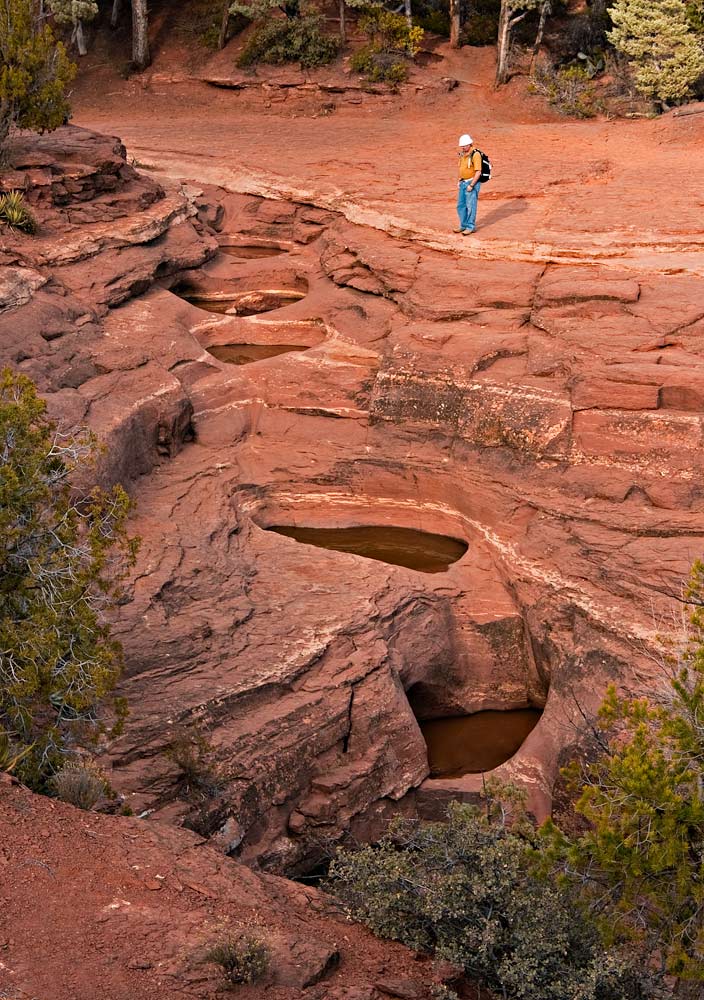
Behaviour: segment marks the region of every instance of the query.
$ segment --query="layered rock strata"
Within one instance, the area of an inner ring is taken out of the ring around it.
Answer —
[[[133,528],[143,539],[137,570],[115,624],[128,660],[122,688],[132,707],[125,734],[110,747],[115,782],[139,813],[197,826],[231,854],[264,867],[304,871],[349,831],[368,836],[389,811],[436,813],[447,797],[474,795],[480,779],[428,780],[427,752],[416,720],[494,708],[545,707],[542,720],[501,774],[526,785],[536,814],[547,812],[559,760],[577,738],[582,711],[593,709],[610,680],[640,694],[662,683],[652,645],[701,541],[702,280],[693,274],[602,265],[474,258],[471,251],[437,251],[350,222],[328,210],[195,187],[157,192],[122,163],[126,192],[153,201],[136,215],[87,223],[58,242],[6,240],[0,337],[4,357],[39,380],[55,412],[69,422],[88,422],[110,445],[102,476],[129,481],[138,502]],[[410,527],[463,539],[469,551],[444,573],[431,575],[303,545],[265,529],[280,524],[332,527],[359,524]],[[196,727],[208,736],[221,777],[216,796],[193,803],[167,750],[177,734]],[[290,344],[309,348],[241,367],[220,362],[207,349],[227,344]],[[306,292],[290,306],[252,315],[211,313],[186,300],[194,295],[270,305],[285,291]],[[100,143],[96,138],[67,129],[59,142]],[[218,242],[244,254],[216,253]]]

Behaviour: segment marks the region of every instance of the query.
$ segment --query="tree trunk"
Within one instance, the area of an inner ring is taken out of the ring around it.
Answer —
[[[148,66],[150,61],[148,37],[148,19],[147,0],[132,0],[132,29],[133,33],[132,44],[132,60],[137,69],[142,70]]]
[[[347,42],[346,30],[346,19],[345,0],[339,0],[339,10],[340,32],[340,38],[343,45]]]
[[[9,101],[2,101],[0,104],[0,165],[3,161],[3,156],[2,149],[4,144],[8,137],[13,118],[13,108]]]
[[[113,2],[110,20],[110,27],[114,29],[117,28],[122,5],[122,0],[113,0]]]
[[[551,0],[544,0],[541,4],[539,23],[535,42],[533,47],[529,70],[529,75],[532,75],[535,61],[542,43],[547,16],[551,13]]]
[[[497,52],[497,63],[495,83],[497,87],[505,83],[508,75],[508,60],[510,40],[510,4],[509,0],[502,0],[501,5],[498,29]]]
[[[405,15],[409,28],[412,26],[412,17],[411,0],[404,0]]]
[[[82,20],[79,19],[75,22],[73,34],[73,40],[75,41],[78,52],[80,56],[85,56],[87,53],[87,48],[84,35]]]
[[[460,48],[460,43],[459,37],[461,24],[460,15],[460,0],[450,0],[449,6],[450,14],[450,46],[453,48]]]
[[[220,32],[218,42],[218,48],[222,50],[226,45],[228,38],[228,31],[230,16],[230,0],[224,0],[223,12],[222,16]]]

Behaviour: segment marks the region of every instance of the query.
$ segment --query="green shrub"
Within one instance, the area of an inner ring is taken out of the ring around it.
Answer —
[[[352,55],[350,62],[351,68],[362,75],[371,82],[386,82],[392,85],[397,85],[405,81],[408,76],[408,66],[406,62],[400,60],[397,54],[377,51],[373,45],[365,45]]]
[[[221,783],[221,777],[214,759],[214,748],[205,733],[196,724],[192,728],[179,732],[166,750],[166,755],[179,769],[179,779],[186,795],[199,801],[205,798],[213,798],[217,793]]]
[[[85,810],[91,810],[101,798],[105,796],[109,788],[107,781],[93,763],[80,760],[68,761],[59,771],[50,778],[48,784],[51,791],[60,800]]]
[[[537,68],[530,86],[530,91],[541,95],[562,114],[566,116],[585,119],[594,117],[601,109],[591,78],[589,68],[576,65],[559,68],[544,65]]]
[[[416,26],[409,27],[405,17],[399,14],[395,14],[380,6],[367,7],[359,22],[359,27],[376,47],[377,51],[398,53],[413,58],[419,50],[424,36],[423,29]]]
[[[350,916],[365,923],[377,936],[398,940],[413,949],[432,954],[462,967],[465,973],[507,1000],[641,1000],[648,996],[637,972],[617,954],[604,951],[593,923],[581,912],[576,902],[556,884],[536,878],[530,850],[536,833],[522,816],[515,817],[514,829],[509,829],[503,805],[490,797],[483,809],[455,802],[450,808],[446,823],[421,824],[407,821],[397,822],[377,846],[368,846],[354,852],[340,851],[332,865],[330,886]]]
[[[21,191],[13,190],[0,196],[0,222],[4,222],[11,228],[30,234],[36,232],[36,220],[24,201],[24,196]]]
[[[270,961],[269,951],[265,943],[253,935],[244,933],[236,937],[230,937],[218,943],[206,954],[206,960],[220,966],[229,985],[252,984],[261,979],[268,969]]]
[[[406,80],[408,75],[408,60],[414,58],[420,48],[424,34],[423,28],[416,26],[409,27],[405,18],[382,7],[367,7],[359,22],[359,26],[369,39],[369,43],[361,48],[352,56],[351,67],[372,82],[387,82],[395,86]]]
[[[310,9],[298,18],[273,18],[258,25],[248,40],[238,60],[238,66],[245,67],[259,63],[278,64],[297,62],[304,68],[312,68],[328,64],[336,58],[340,48],[339,38],[325,34],[323,30],[324,17],[315,9]]]
[[[2,147],[12,126],[39,131],[53,130],[65,121],[70,112],[65,93],[77,69],[69,60],[63,45],[56,42],[46,19],[39,16],[38,5],[32,0],[4,0],[0,5],[0,147]]]
[[[61,435],[46,414],[46,406],[30,380],[7,369],[0,373],[0,650],[0,731],[19,750],[27,751],[14,769],[22,781],[42,791],[49,776],[61,767],[72,744],[94,738],[99,731],[99,707],[114,687],[122,665],[120,645],[112,638],[103,614],[120,598],[119,582],[127,566],[134,562],[137,543],[125,532],[130,500],[120,486],[107,493],[95,488],[88,496],[77,496],[72,484],[76,469],[86,470],[98,447],[90,435]]]

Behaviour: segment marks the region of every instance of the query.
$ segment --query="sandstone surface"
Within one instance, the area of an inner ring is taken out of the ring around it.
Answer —
[[[480,779],[428,780],[427,753],[416,719],[530,705],[546,708],[540,723],[501,773],[525,784],[537,815],[547,812],[559,761],[577,738],[581,708],[592,709],[609,680],[640,693],[662,682],[651,655],[655,633],[699,548],[702,521],[701,280],[696,267],[643,266],[642,255],[599,263],[555,262],[553,254],[474,253],[473,245],[396,236],[349,220],[347,211],[235,193],[205,184],[158,183],[129,167],[119,143],[68,127],[41,141],[40,153],[57,164],[33,198],[42,224],[38,238],[3,237],[5,305],[0,314],[1,357],[36,379],[64,423],[87,423],[109,444],[100,477],[126,482],[138,501],[133,527],[143,540],[137,569],[115,623],[128,664],[121,688],[132,706],[125,734],[108,748],[113,782],[138,814],[195,827],[225,851],[257,866],[296,873],[307,870],[348,833],[369,837],[393,810],[435,814],[448,796],[474,795]],[[446,534],[468,542],[468,553],[444,573],[433,575],[306,546],[265,529],[277,524],[318,526],[395,525]],[[210,739],[223,779],[217,796],[193,802],[168,752],[176,734],[197,729]],[[208,348],[240,343],[308,347],[244,367],[218,362]],[[229,295],[235,303],[274,305],[289,291],[292,304],[251,315],[209,313],[186,299]],[[222,247],[281,251],[265,258],[216,251]],[[34,147],[20,144],[14,158],[26,170]]]

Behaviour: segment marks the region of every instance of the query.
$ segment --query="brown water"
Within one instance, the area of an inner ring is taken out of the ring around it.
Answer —
[[[359,555],[363,557],[428,573],[438,573],[444,571],[467,551],[467,544],[457,539],[401,527],[364,526],[329,529],[308,527],[274,526],[267,529],[310,545]]]
[[[238,365],[243,365],[263,360],[290,352],[300,352],[309,349],[304,345],[278,345],[234,344],[228,345],[214,346],[208,349],[210,354],[223,362]]]
[[[275,257],[287,252],[277,247],[265,246],[254,246],[220,245],[221,252],[242,259],[255,259]]]
[[[492,770],[512,757],[538,722],[543,712],[537,709],[520,709],[507,711],[482,711],[465,716],[444,718],[421,722],[420,727],[427,745],[431,777],[453,778],[468,774]]]

